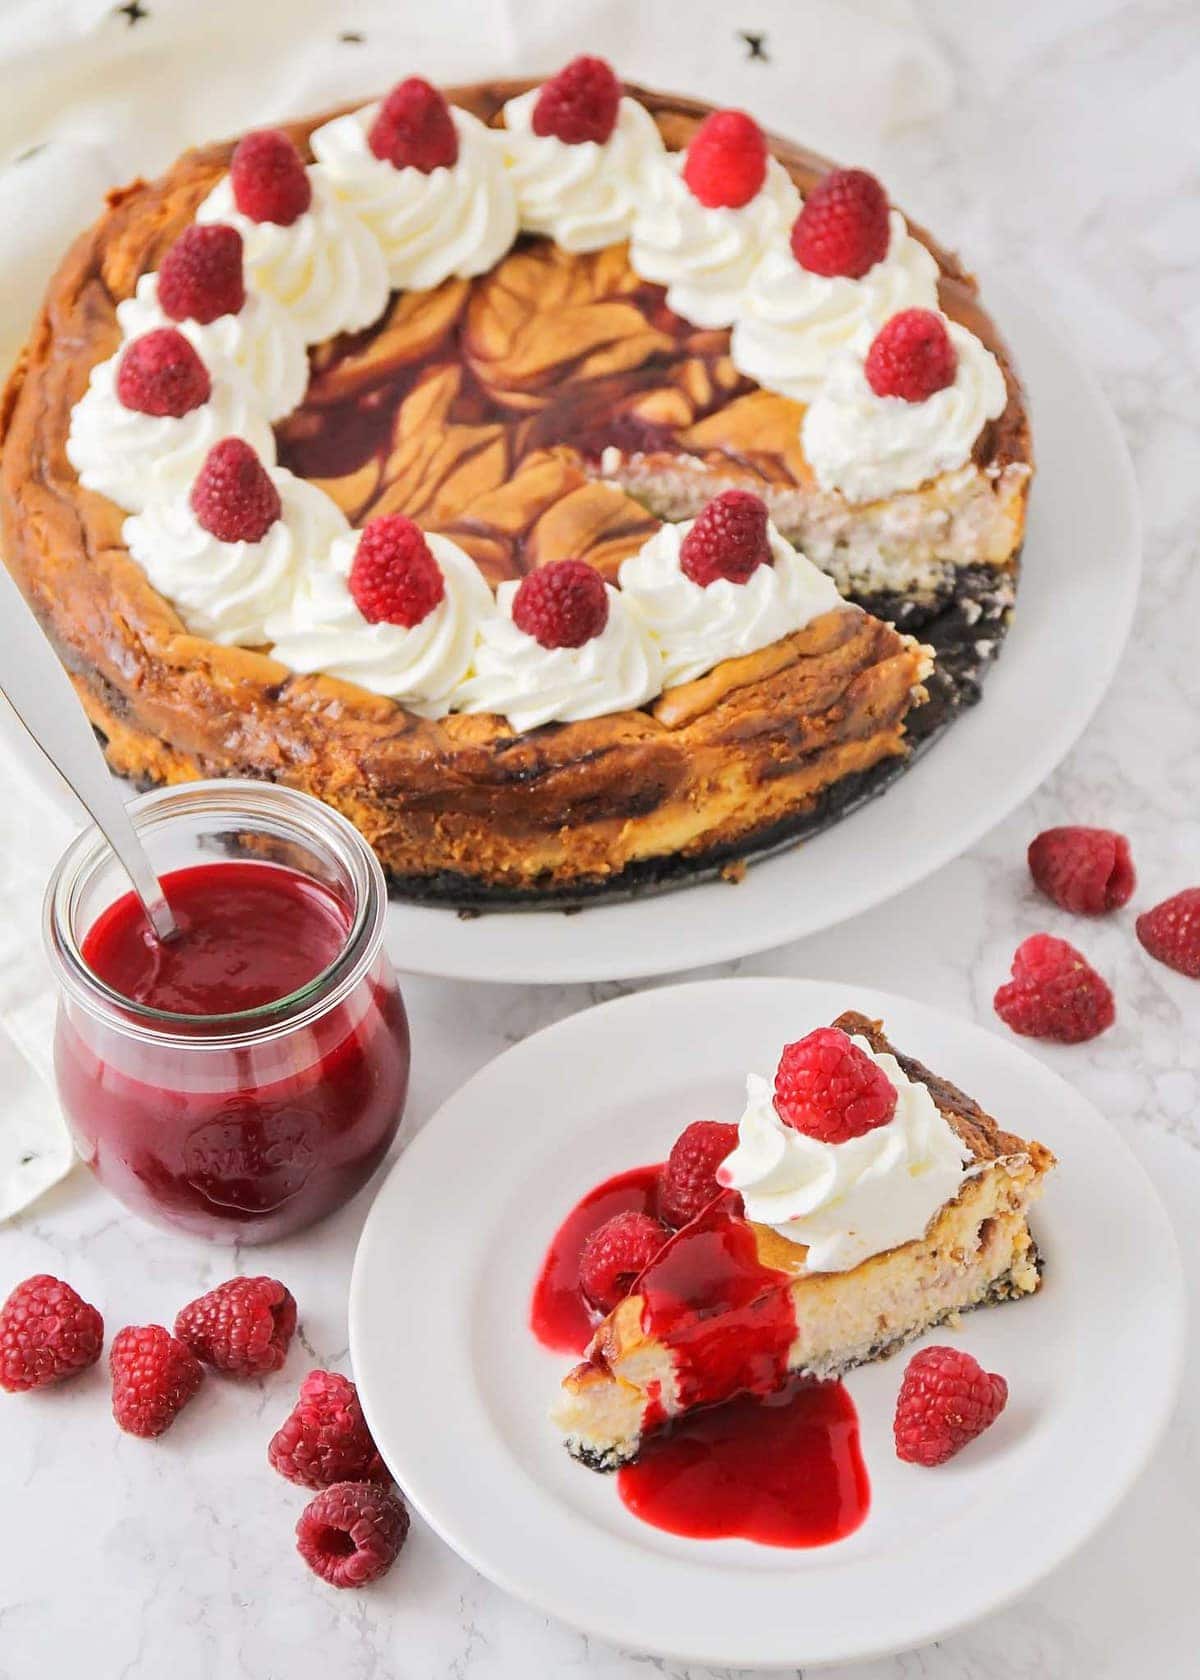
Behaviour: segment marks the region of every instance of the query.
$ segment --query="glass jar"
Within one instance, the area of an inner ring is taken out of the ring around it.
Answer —
[[[90,928],[130,887],[99,831],[85,830],[60,860],[47,890],[43,931],[60,992],[54,1062],[60,1099],[78,1150],[100,1182],[131,1209],[152,1220],[220,1241],[258,1243],[288,1235],[339,1207],[364,1184],[384,1157],[401,1121],[408,1085],[411,1046],[403,1002],[383,944],[387,886],[372,849],[345,818],[305,794],[272,784],[222,779],[157,790],[131,803],[130,814],[158,875],[225,858],[283,867],[309,879],[334,897],[346,926],[345,943],[329,965],[307,984],[272,1003],[230,1014],[199,1015],[170,1013],[123,997],[92,970],[82,953]]]

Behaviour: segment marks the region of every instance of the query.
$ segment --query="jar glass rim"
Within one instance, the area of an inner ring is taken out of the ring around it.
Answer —
[[[63,853],[48,883],[43,906],[43,939],[60,986],[74,1002],[121,1033],[163,1046],[187,1049],[220,1047],[224,1050],[246,1048],[310,1025],[347,998],[372,968],[383,939],[387,892],[382,869],[371,847],[351,823],[331,807],[298,790],[272,783],[238,779],[213,779],[156,789],[128,803],[127,809],[136,830],[145,840],[183,818],[199,816],[225,821],[231,829],[263,832],[326,849],[345,872],[353,894],[353,913],[343,943],[332,961],[305,985],[279,999],[247,1010],[208,1016],[168,1012],[128,998],[103,981],[84,959],[75,917],[83,893],[104,865],[119,867],[105,837],[90,824]]]

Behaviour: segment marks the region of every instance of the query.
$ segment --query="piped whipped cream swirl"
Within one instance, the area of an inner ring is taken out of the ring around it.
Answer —
[[[222,542],[198,523],[187,494],[149,505],[145,511],[124,521],[123,539],[132,557],[143,567],[153,587],[174,603],[191,632],[221,644],[255,646],[267,643],[266,622],[286,607],[300,578],[327,558],[331,546],[349,530],[344,515],[327,494],[282,468],[268,469],[281,498],[282,513],[259,542]]]
[[[832,579],[789,544],[770,523],[767,528],[773,564],[759,565],[744,584],[721,578],[703,587],[680,570],[680,548],[694,521],[665,525],[620,567],[620,588],[632,611],[645,622],[661,653],[663,687],[690,682],[724,660],[752,653],[803,627],[820,615],[844,604]]]
[[[180,417],[153,416],[125,407],[116,394],[116,377],[121,353],[94,367],[87,390],[72,411],[65,452],[85,488],[105,495],[126,512],[137,513],[153,502],[186,494],[211,447],[226,436],[237,436],[249,442],[266,465],[275,461],[275,439],[251,391],[241,378],[212,377],[210,399]]]
[[[159,306],[155,273],[139,277],[134,296],[119,303],[116,312],[119,325],[127,340],[164,325],[177,328],[192,343],[214,376],[222,370],[240,374],[254,393],[261,411],[270,422],[281,419],[300,404],[307,389],[309,370],[306,346],[299,328],[273,299],[247,287],[245,303],[236,314],[225,314],[204,325],[193,320],[174,321]]]
[[[235,227],[242,237],[245,271],[249,285],[269,296],[286,311],[307,344],[371,326],[383,313],[389,294],[387,267],[378,239],[353,210],[338,197],[322,169],[317,165],[307,171],[312,193],[310,208],[289,225],[254,221],[237,209],[230,177],[224,177],[197,209],[196,222],[219,222]]]
[[[535,88],[509,101],[503,108],[505,130],[497,134],[516,194],[520,224],[524,231],[548,236],[568,252],[590,252],[628,239],[651,165],[665,153],[662,140],[652,116],[636,99],[621,97],[615,128],[607,141],[569,144],[552,135],[538,136],[532,129],[533,112],[542,89]]]
[[[801,206],[800,196],[789,174],[777,160],[769,157],[764,184],[752,200],[739,208],[706,208],[693,195],[682,177],[685,153],[665,153],[645,171],[642,204],[634,222],[629,260],[637,275],[667,288],[667,305],[697,327],[712,329],[731,326],[741,307],[744,294],[760,259],[775,239],[784,240]]]
[[[841,492],[851,503],[869,502],[902,490],[913,489],[966,463],[985,424],[999,417],[1008,402],[1004,375],[994,355],[970,331],[949,320],[945,323],[958,360],[954,383],[918,403],[876,394],[866,380],[864,361],[873,336],[872,328],[863,328],[853,343],[836,357],[820,392],[805,412],[801,427],[802,447],[820,487]]]
[[[382,622],[370,623],[361,614],[350,593],[347,582],[361,534],[353,531],[333,542],[326,561],[317,560],[300,578],[287,607],[267,620],[266,628],[276,658],[301,673],[321,672],[392,698],[423,717],[442,717],[449,711],[452,695],[472,664],[481,620],[493,611],[493,594],[472,558],[447,538],[429,532],[425,536],[446,584],[444,597],[422,622],[410,628]]]
[[[748,1219],[771,1227],[788,1240],[807,1247],[807,1269],[812,1272],[845,1272],[871,1256],[920,1238],[939,1209],[956,1196],[969,1172],[971,1155],[922,1084],[909,1080],[893,1055],[874,1052],[864,1038],[851,1040],[880,1067],[898,1093],[893,1119],[863,1135],[835,1144],[812,1138],[784,1123],[775,1109],[772,1083],[754,1074],[747,1077],[746,1107],[739,1121],[738,1144],[719,1169],[720,1181],[742,1194]]]
[[[852,341],[864,324],[876,328],[894,314],[910,307],[937,308],[938,267],[928,249],[909,234],[902,214],[891,210],[888,253],[859,279],[811,274],[795,260],[785,233],[763,256],[741,298],[731,345],[733,364],[762,387],[806,403],[814,398],[835,354]]]
[[[497,140],[472,114],[451,106],[458,142],[458,158],[451,167],[440,166],[427,173],[411,166],[398,168],[372,154],[367,136],[380,107],[377,102],[325,124],[311,135],[312,148],[337,194],[363,219],[381,244],[393,288],[429,290],[451,276],[469,278],[489,270],[511,246],[517,234],[516,199]]]
[[[579,647],[546,648],[512,621],[512,605],[519,583],[512,580],[499,585],[495,610],[482,620],[473,673],[461,686],[452,704],[455,711],[502,714],[518,734],[551,722],[573,721],[638,708],[661,692],[661,657],[648,629],[611,586],[606,586],[610,614],[603,631]]]

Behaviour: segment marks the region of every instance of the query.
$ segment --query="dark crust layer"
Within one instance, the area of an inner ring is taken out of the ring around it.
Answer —
[[[81,490],[63,450],[70,414],[93,365],[119,342],[114,307],[162,254],[228,164],[232,141],[185,154],[164,180],[114,192],[106,215],[76,242],[58,273],[1,408],[4,557],[73,677],[115,768],[147,784],[221,774],[249,775],[305,787],[345,812],[371,840],[399,890],[437,902],[468,905],[553,902],[669,885],[754,851],[771,850],[822,827],[887,784],[905,761],[901,735],[915,676],[915,657],[885,625],[857,634],[854,661],[831,686],[825,654],[740,685],[687,727],[662,731],[642,712],[554,727],[517,739],[498,721],[473,717],[427,723],[364,691],[323,678],[299,678],[261,652],[218,648],[188,633],[171,606],[156,593],[120,543],[121,514],[103,498]],[[946,307],[998,351],[1010,381],[1010,407],[979,444],[995,464],[1031,457],[1024,405],[1008,357],[958,261],[917,230],[941,264]],[[744,777],[736,814],[655,857],[655,830],[699,805],[717,773]],[[708,107],[632,88],[653,111],[670,145],[684,145]],[[945,692],[913,737],[929,741],[969,697],[983,663],[963,655],[966,684]],[[452,98],[489,121],[524,82],[448,90]],[[805,187],[825,169],[823,161],[781,140],[776,152]],[[626,866],[614,840],[621,826],[643,836],[645,856]],[[768,784],[779,750],[790,756],[795,798]],[[772,746],[760,721],[769,710],[783,735]],[[301,146],[324,115],[290,130]],[[936,642],[934,619],[919,632]]]

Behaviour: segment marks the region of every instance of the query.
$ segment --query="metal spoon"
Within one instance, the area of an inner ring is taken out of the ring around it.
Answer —
[[[0,689],[20,723],[107,840],[126,873],[158,940],[167,941],[179,931],[160,883],[130,819],[126,807],[65,671],[4,566],[0,563]]]

